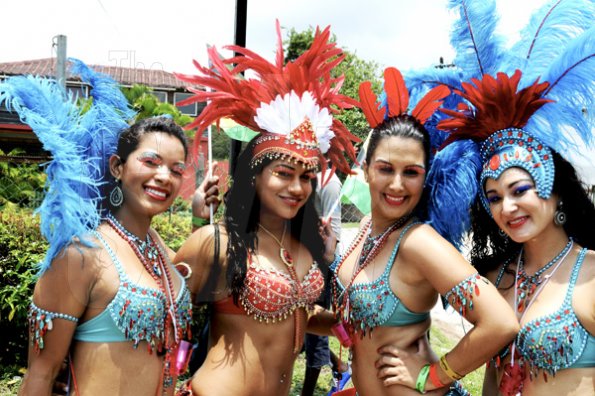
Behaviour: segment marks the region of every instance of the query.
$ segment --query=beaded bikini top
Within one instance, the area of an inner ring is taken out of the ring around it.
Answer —
[[[371,282],[353,284],[346,290],[339,280],[338,272],[341,256],[337,257],[331,268],[335,273],[333,280],[333,286],[337,291],[334,295],[338,296],[349,292],[350,307],[348,307],[349,321],[353,330],[365,333],[379,326],[404,326],[421,322],[429,318],[429,312],[416,313],[406,308],[392,290],[389,283],[389,277],[402,239],[409,229],[420,222],[413,222],[406,226],[402,231],[393,249],[385,269],[378,279]],[[340,318],[344,315],[337,301],[332,301]]]
[[[264,268],[253,261],[253,256],[249,254],[249,264],[244,287],[240,297],[240,301],[247,315],[253,316],[258,321],[273,322],[286,319],[298,308],[312,309],[314,304],[319,297],[324,287],[324,277],[315,261],[299,286],[289,274],[272,268]]]
[[[573,268],[565,298],[561,306],[550,314],[535,319],[523,325],[516,338],[516,347],[523,360],[528,364],[532,374],[538,370],[542,370],[552,375],[557,371],[563,369],[581,367],[595,367],[595,336],[589,334],[579,321],[572,306],[572,298],[575,284],[587,251],[584,247],[580,252]],[[496,282],[497,287],[507,266],[503,265]],[[505,357],[509,353],[507,349],[499,358]]]
[[[161,350],[165,341],[165,324],[167,300],[165,294],[160,290],[137,285],[128,277],[114,252],[99,233],[94,234],[105,248],[116,268],[120,279],[119,289],[113,299],[101,314],[78,326],[75,335],[75,339],[83,341],[97,342],[114,341],[126,341],[131,340],[136,348],[141,341],[147,341],[150,350]],[[176,338],[181,339],[190,331],[191,315],[191,299],[189,291],[182,281],[180,290],[176,298],[176,312],[174,313],[177,331]]]

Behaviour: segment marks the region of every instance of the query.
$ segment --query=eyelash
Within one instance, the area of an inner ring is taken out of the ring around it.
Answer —
[[[162,161],[160,158],[151,156],[146,156],[144,157],[139,157],[138,160],[147,166],[151,167],[152,168],[157,168],[162,165]],[[170,172],[175,175],[179,177],[181,177],[185,171],[185,167],[178,165],[177,165],[172,168],[170,168]]]
[[[294,172],[287,171],[283,170],[275,171],[276,170],[271,170],[271,174],[274,176],[286,179],[293,177],[294,173]],[[307,174],[301,174],[300,178],[305,181],[311,181],[314,177],[313,175],[305,173]]]

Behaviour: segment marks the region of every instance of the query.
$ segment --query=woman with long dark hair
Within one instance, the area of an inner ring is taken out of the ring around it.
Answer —
[[[349,248],[334,264],[335,277],[333,296],[335,313],[350,333],[353,380],[358,395],[411,395],[428,392],[435,395],[468,395],[455,381],[482,365],[488,357],[512,339],[518,329],[513,313],[496,291],[433,226],[428,181],[441,165],[436,157],[431,163],[430,136],[424,125],[449,93],[447,88],[439,87],[426,94],[412,110],[408,110],[409,94],[399,71],[390,67],[385,72],[385,100],[378,106],[368,84],[359,89],[363,108],[372,128],[363,169],[369,185],[372,211]],[[431,322],[430,311],[435,305],[440,294],[475,326],[454,347],[439,359],[430,348],[427,335]],[[447,216],[455,214],[456,208],[442,207]],[[458,163],[463,169],[471,164]],[[492,312],[500,312],[498,317],[493,316]]]
[[[473,211],[471,260],[478,270],[492,281],[516,313],[522,328],[514,341],[496,355],[486,373],[483,394],[524,395],[593,395],[595,375],[595,318],[592,313],[595,300],[595,236],[591,229],[595,221],[595,208],[572,165],[551,147],[552,142],[561,148],[566,138],[561,135],[553,137],[532,121],[540,109],[555,111],[557,104],[547,97],[551,85],[547,82],[535,82],[522,89],[517,89],[522,74],[518,69],[512,77],[500,72],[495,79],[489,75],[470,84],[459,94],[469,101],[469,107],[460,112],[448,112],[453,118],[443,121],[441,127],[450,130],[459,138],[472,138],[481,142],[482,171],[478,179],[479,197]],[[588,143],[591,131],[577,131]],[[588,117],[576,109],[577,117]]]
[[[334,257],[333,237],[322,238],[313,195],[316,185],[316,175],[323,153],[330,157],[334,167],[350,172],[342,153],[345,149],[353,157],[352,136],[340,122],[331,118],[331,103],[345,108],[353,101],[337,93],[328,73],[337,60],[332,60],[339,52],[329,40],[329,28],[316,34],[311,48],[293,62],[282,65],[283,53],[280,45],[275,66],[247,49],[233,47],[245,56],[222,60],[213,48],[210,55],[216,70],[199,67],[202,76],[182,76],[188,81],[210,87],[213,91],[199,92],[193,100],[211,100],[196,122],[199,132],[211,122],[226,116],[259,133],[247,146],[239,157],[225,201],[226,205],[223,224],[203,227],[192,235],[179,251],[175,260],[186,262],[193,269],[188,286],[197,296],[196,301],[211,301],[210,344],[205,361],[180,394],[211,395],[288,395],[291,384],[293,364],[302,347],[308,319],[324,286],[324,280],[319,266],[328,264]],[[257,73],[260,79],[242,79],[234,73],[243,70]],[[236,69],[229,71],[227,64],[237,62]]]

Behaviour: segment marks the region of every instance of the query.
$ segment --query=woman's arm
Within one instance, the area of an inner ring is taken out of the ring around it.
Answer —
[[[187,286],[193,295],[201,294],[201,302],[213,301],[214,293],[218,288],[218,284],[220,280],[218,275],[222,272],[225,261],[227,242],[227,235],[224,227],[218,226],[220,231],[219,236],[219,258],[218,263],[214,263],[215,228],[212,224],[201,228],[190,236],[179,249],[173,261],[175,263],[183,262],[189,265],[191,269],[191,274],[187,280]],[[216,276],[212,276],[213,271],[217,271]]]
[[[28,357],[28,368],[18,395],[50,395],[56,378],[68,353],[77,324],[77,320],[83,316],[89,301],[89,296],[95,280],[96,272],[91,248],[70,246],[53,260],[49,269],[45,271],[36,284],[33,296],[33,303],[29,313],[30,335],[30,345]],[[35,336],[36,329],[39,335]]]
[[[422,284],[428,284],[442,295],[447,297],[449,303],[475,326],[443,357],[443,361],[434,368],[434,378],[439,378],[441,383],[446,384],[453,382],[453,377],[462,376],[478,368],[514,338],[519,329],[519,324],[511,308],[498,292],[495,287],[484,278],[478,276],[475,269],[466,261],[456,249],[429,226],[423,225],[411,231],[402,243],[401,260],[418,276]],[[391,347],[380,350],[388,355],[379,360],[379,375],[385,379],[385,384],[403,384],[415,389],[417,377],[422,367],[429,362],[420,361],[419,356],[405,353]],[[425,390],[438,388],[428,379]],[[401,376],[392,376],[397,370]],[[396,353],[397,359],[390,357]],[[399,367],[396,371],[391,369]]]
[[[333,335],[331,327],[337,323],[337,321],[333,312],[319,305],[315,305],[313,312],[310,313],[307,324],[307,332],[313,334],[324,336],[329,336]]]

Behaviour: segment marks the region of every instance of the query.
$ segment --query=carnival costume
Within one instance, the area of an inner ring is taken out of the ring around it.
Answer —
[[[454,68],[437,73],[424,71],[412,77],[421,85],[446,84],[454,88],[461,101],[457,108],[442,109],[446,116],[437,126],[449,134],[442,146],[467,142],[483,166],[476,176],[480,203],[490,215],[489,203],[483,187],[487,178],[497,179],[508,168],[517,167],[527,171],[534,181],[537,195],[544,200],[552,195],[555,171],[552,151],[564,154],[572,151],[581,144],[593,145],[595,83],[592,78],[595,65],[595,2],[579,0],[560,0],[550,2],[537,11],[521,34],[521,40],[509,50],[505,49],[495,30],[497,20],[494,1],[451,2],[461,15],[451,41],[457,52]],[[573,367],[594,367],[592,353],[595,340],[578,321],[570,304],[573,287],[584,253],[580,254],[574,268],[563,306],[546,317],[537,319],[523,326],[513,345],[520,357],[515,355],[507,366],[500,389],[504,394],[511,395],[521,391],[526,369],[533,377],[538,372],[553,374],[558,370]],[[515,293],[517,313],[526,312],[531,300],[540,291],[538,277],[524,274],[520,253],[516,271]],[[559,266],[573,244],[571,239],[563,251],[540,271]],[[504,353],[494,359],[497,365]],[[510,264],[512,258],[503,266],[502,271]],[[469,191],[470,198],[477,192]]]
[[[131,342],[135,349],[144,340],[150,352],[165,353],[162,385],[164,390],[174,385],[172,380],[176,374],[176,351],[182,340],[190,336],[191,308],[190,294],[180,274],[171,271],[169,257],[154,235],[148,234],[145,242],[128,232],[108,211],[105,192],[110,180],[108,160],[116,151],[119,134],[128,127],[127,123],[134,115],[115,81],[109,77],[95,72],[79,61],[71,59],[71,73],[80,75],[83,82],[91,85],[92,105],[85,111],[75,104],[78,98],[66,94],[62,88],[52,80],[29,76],[12,77],[0,84],[0,102],[4,102],[9,110],[15,110],[22,121],[30,126],[53,158],[46,167],[48,186],[43,202],[37,211],[41,214],[42,232],[50,246],[44,260],[39,267],[41,275],[50,268],[53,260],[72,244],[95,248],[100,246],[107,251],[119,276],[119,286],[115,296],[102,313],[83,323],[77,325],[73,339],[84,342]],[[107,219],[108,223],[130,246],[160,287],[153,289],[135,284],[125,272],[118,258],[110,246],[96,230],[100,223]],[[63,313],[46,310],[44,301],[32,301],[29,312],[29,325],[32,343],[37,353],[44,349],[44,335],[53,328],[54,320],[66,320],[78,323],[79,318]],[[177,275],[182,286],[177,296],[174,295],[172,278]],[[71,361],[72,391],[78,393],[74,369]]]
[[[469,216],[444,205],[431,204],[438,196],[455,201],[465,198],[457,190],[456,183],[471,183],[479,162],[469,160],[462,154],[454,164],[445,164],[439,155],[431,155],[426,187],[432,191],[427,203],[428,213],[419,209],[427,204],[421,201],[414,212],[397,220],[380,234],[374,237],[370,236],[373,218],[361,228],[351,245],[343,255],[337,257],[331,268],[334,272],[332,287],[332,299],[334,311],[351,338],[358,333],[362,337],[379,326],[395,327],[412,325],[430,319],[429,312],[414,313],[403,304],[390,285],[390,275],[403,237],[415,226],[425,222],[431,224],[448,222],[447,218],[465,218]],[[387,68],[384,73],[384,90],[379,102],[372,91],[370,82],[361,83],[359,92],[362,108],[373,131],[391,119],[405,118],[413,120],[428,131],[428,136],[434,148],[443,140],[436,129],[436,111],[451,92],[446,86],[439,86],[427,92],[410,94],[401,73],[396,68]],[[467,309],[473,309],[473,297],[478,294],[477,280],[483,279],[476,273],[458,282],[444,297],[464,315]],[[381,276],[371,282],[355,283],[356,276],[370,264],[385,245],[390,235],[403,227]],[[348,284],[342,284],[338,275],[342,265],[363,239],[362,250]],[[460,224],[442,228],[438,231],[455,245],[460,246],[467,219]],[[464,395],[469,394],[455,381],[449,391],[448,395]],[[410,98],[417,101],[416,107],[410,109]]]
[[[337,168],[346,173],[351,173],[343,152],[355,160],[355,152],[352,143],[358,141],[332,114],[357,105],[356,101],[339,93],[344,77],[332,78],[331,70],[345,58],[335,43],[329,42],[330,28],[316,31],[311,47],[295,60],[285,64],[280,26],[277,21],[278,47],[274,65],[250,50],[236,46],[224,47],[240,55],[224,60],[213,46],[208,51],[212,68],[206,68],[195,62],[200,75],[177,75],[180,79],[207,90],[188,88],[196,94],[182,103],[208,102],[206,107],[188,128],[196,128],[199,133],[225,116],[258,133],[254,142],[250,166],[254,168],[260,165],[265,158],[269,160],[283,159],[302,164],[308,169],[326,168],[325,155],[330,160],[331,168],[323,179],[323,185]],[[315,261],[302,281],[298,279],[291,257],[280,241],[265,228],[258,225],[277,242],[281,261],[285,264],[287,272],[263,268],[254,258],[255,252],[248,249],[247,274],[239,300],[241,307],[235,305],[231,296],[215,302],[213,306],[216,312],[249,315],[261,322],[276,322],[294,316],[295,326],[294,354],[299,352],[304,341],[303,309],[311,311],[324,286],[323,276]],[[256,74],[256,78],[243,78],[242,72]]]

